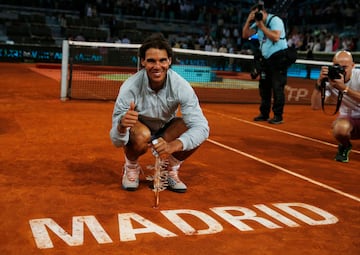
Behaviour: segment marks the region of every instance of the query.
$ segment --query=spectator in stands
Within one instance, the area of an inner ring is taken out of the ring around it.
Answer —
[[[179,41],[176,41],[172,47],[175,48],[176,48],[180,49],[181,47],[181,45]]]
[[[128,38],[126,34],[125,34],[121,40],[121,43],[126,44],[130,44],[131,42],[129,38]]]
[[[213,41],[210,39],[206,40],[205,43],[204,50],[209,52],[213,51]]]
[[[297,28],[294,28],[290,37],[287,43],[288,43],[288,47],[294,47],[298,49],[301,48],[303,41],[302,34],[299,33]]]
[[[360,139],[360,69],[356,69],[351,53],[347,51],[338,51],[333,58],[333,64],[343,68],[345,73],[339,72],[334,72],[340,75],[337,77],[329,73],[329,67],[323,66],[311,97],[311,105],[312,109],[322,109],[322,95],[321,90],[325,87],[326,91],[324,95],[327,95],[326,100],[330,97],[337,97],[339,101],[339,95],[343,96],[337,119],[334,122],[332,126],[333,135],[339,144],[338,145],[338,151],[334,159],[341,162],[349,162],[349,154],[352,148],[351,139]]]
[[[61,35],[64,36],[66,35],[67,23],[66,17],[65,14],[61,14],[60,16],[59,14],[59,22]]]
[[[332,34],[328,33],[325,38],[325,47],[324,52],[327,53],[331,53],[333,50],[333,39],[334,39]]]
[[[109,18],[108,23],[108,24],[110,35],[110,36],[112,39],[115,35],[117,23],[116,17],[113,15]]]
[[[283,113],[285,101],[285,95],[284,90],[287,80],[287,64],[285,63],[286,59],[284,50],[287,48],[286,34],[284,24],[281,18],[267,12],[262,4],[257,4],[251,8],[251,11],[243,27],[243,37],[247,38],[257,33],[259,38],[261,54],[261,65],[262,69],[260,73],[259,89],[261,100],[260,109],[260,114],[254,118],[254,121],[267,121],[271,124],[279,124],[283,123]],[[274,99],[272,109],[274,115],[273,119],[269,119],[272,100],[272,93]]]
[[[85,6],[85,10],[86,14],[87,17],[91,17],[92,15],[92,9],[91,5],[87,3]]]
[[[334,35],[333,46],[332,51],[334,52],[338,51],[338,50],[340,46],[340,39],[338,35],[336,34]]]
[[[218,57],[217,63],[218,61],[218,66],[219,70],[224,70],[225,72],[226,68],[226,58]],[[227,45],[222,44],[221,45],[218,50],[219,53],[227,53],[228,51],[227,47],[225,46]]]
[[[221,46],[219,48],[218,52],[223,53],[227,53],[228,51],[228,50],[225,44],[221,44]]]
[[[314,58],[313,51],[313,45],[310,40],[307,46],[306,57],[306,59],[311,60],[315,59]],[[306,77],[307,79],[311,79],[311,65],[307,64],[309,65],[306,65],[306,74],[307,72]]]
[[[168,162],[167,168],[168,174],[168,189],[177,192],[185,192],[188,187],[178,178],[178,171],[182,162],[190,156],[207,138],[209,134],[208,122],[202,112],[197,96],[188,82],[170,68],[173,54],[172,48],[162,35],[156,34],[146,38],[139,50],[139,54],[143,68],[124,82],[120,89],[114,108],[110,136],[113,143],[116,147],[123,147],[125,155],[122,183],[123,188],[130,191],[136,190],[139,185],[139,176],[141,169],[138,159],[141,155],[145,154],[150,145],[160,157]],[[176,114],[180,108],[181,118]]]
[[[313,52],[317,52],[321,51],[321,46],[320,39],[317,37],[313,47]]]
[[[75,41],[86,41],[86,40],[83,34],[81,33],[77,34],[73,39]]]
[[[204,50],[205,46],[205,37],[202,35],[200,35],[197,40],[198,44],[199,44],[199,48],[202,50]]]
[[[342,48],[343,50],[347,50],[350,51],[353,45],[352,44],[352,40],[349,38],[343,38],[342,44]]]

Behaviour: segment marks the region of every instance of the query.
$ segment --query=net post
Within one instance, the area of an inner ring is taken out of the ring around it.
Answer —
[[[67,40],[63,40],[62,49],[62,55],[61,74],[61,85],[60,98],[62,101],[66,101],[67,100],[68,88],[68,78],[67,80],[68,75],[68,71],[69,55],[69,41]]]

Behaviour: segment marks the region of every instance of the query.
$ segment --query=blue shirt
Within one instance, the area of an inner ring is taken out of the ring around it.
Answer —
[[[268,14],[265,24],[270,30],[277,30],[281,32],[280,35],[280,39],[276,42],[274,42],[269,39],[264,35],[263,31],[257,28],[256,23],[251,24],[251,29],[256,29],[258,34],[258,37],[260,45],[261,52],[265,59],[267,59],[274,53],[280,50],[286,49],[287,47],[286,33],[283,21],[279,17],[272,14]],[[270,24],[268,24],[271,17],[273,17],[270,22]]]
[[[193,89],[189,83],[172,69],[167,70],[167,77],[164,87],[156,93],[150,88],[146,70],[143,69],[138,72],[126,80],[122,85],[115,103],[112,119],[112,128],[110,132],[111,139],[114,145],[118,147],[126,145],[129,139],[129,128],[125,134],[119,134],[117,127],[119,122],[128,110],[131,102],[135,102],[135,109],[139,114],[139,120],[149,128],[152,134],[156,132],[177,115],[179,109],[181,113],[181,116],[189,129],[178,138],[183,143],[183,150],[190,150],[197,147],[209,137],[209,129],[208,122],[203,113],[200,107],[198,99]]]

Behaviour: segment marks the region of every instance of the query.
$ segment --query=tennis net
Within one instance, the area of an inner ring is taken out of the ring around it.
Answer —
[[[63,44],[63,48],[61,84],[61,99],[82,99],[115,100],[121,85],[125,80],[140,69],[140,63],[138,55],[139,44],[127,44],[71,41],[65,40]],[[250,74],[253,64],[253,55],[212,52],[174,48],[174,56],[171,68],[185,78],[192,85],[201,102],[244,103],[259,103],[258,86],[258,81],[251,79]],[[321,65],[331,63],[298,59],[288,71],[288,77],[306,77],[308,68],[312,71],[309,81],[318,75]],[[287,88],[287,101],[291,103],[309,103],[313,82],[309,85],[293,84],[291,88]]]

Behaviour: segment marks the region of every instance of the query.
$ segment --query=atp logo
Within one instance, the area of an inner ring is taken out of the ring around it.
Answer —
[[[285,86],[285,90],[287,93],[287,99],[289,102],[294,101],[298,102],[303,101],[310,101],[309,94],[309,90],[306,88],[294,88],[287,85]]]

